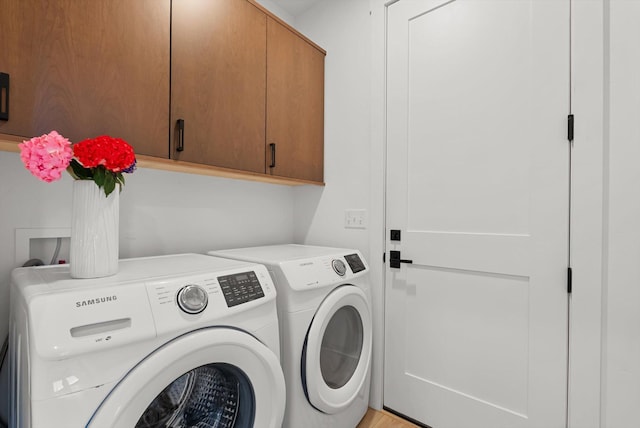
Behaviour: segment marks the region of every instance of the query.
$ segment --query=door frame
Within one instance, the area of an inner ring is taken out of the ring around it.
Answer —
[[[589,2],[571,0],[571,70],[571,107],[576,119],[572,155],[571,211],[570,226],[572,232],[570,261],[573,271],[573,292],[570,297],[569,328],[568,428],[600,427],[601,409],[602,318],[604,257],[604,218],[605,197],[604,178],[606,170],[603,152],[608,146],[605,137],[605,90],[604,81],[605,73],[604,42],[606,10],[604,0]],[[385,251],[386,233],[385,215],[386,157],[386,77],[385,73],[386,47],[386,17],[387,7],[399,0],[370,0],[372,24],[371,127],[371,196],[369,240],[373,312],[382,315],[374,317],[374,341],[370,405],[381,410],[383,401],[385,265],[382,258]]]

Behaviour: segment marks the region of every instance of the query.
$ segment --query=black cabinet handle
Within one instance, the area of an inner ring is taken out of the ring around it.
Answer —
[[[182,119],[178,119],[177,122],[177,126],[179,135],[178,144],[176,148],[176,151],[181,152],[184,150],[184,120]]]
[[[269,166],[270,168],[274,168],[276,165],[276,144],[274,143],[270,143],[271,160],[271,164]]]
[[[9,74],[5,73],[0,73],[0,120],[7,121],[9,120]]]

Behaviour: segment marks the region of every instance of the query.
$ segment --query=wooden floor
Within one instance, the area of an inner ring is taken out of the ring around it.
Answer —
[[[369,408],[362,421],[358,424],[357,428],[419,428],[418,426],[384,410],[378,411]]]

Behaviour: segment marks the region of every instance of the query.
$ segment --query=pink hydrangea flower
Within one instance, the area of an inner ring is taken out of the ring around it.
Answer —
[[[73,156],[73,152],[70,141],[56,132],[55,130],[47,134],[34,138],[19,144],[21,158],[26,168],[36,177],[46,182],[52,182],[60,179],[63,171],[68,167]]]

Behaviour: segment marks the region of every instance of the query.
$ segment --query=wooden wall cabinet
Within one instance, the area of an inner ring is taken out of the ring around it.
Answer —
[[[249,1],[227,0],[174,0],[172,12],[171,141],[173,159],[315,182],[323,182],[324,102],[324,60],[325,52],[271,16],[259,5]],[[182,120],[183,132],[177,123]]]
[[[35,0],[0,0],[0,26],[2,30],[0,54],[0,71],[10,75],[9,121],[0,121],[0,133],[27,137],[38,136],[55,129],[74,143],[86,138],[107,134],[125,139],[132,145],[138,154],[168,157],[168,141],[170,0],[131,0],[89,1],[61,0],[46,2]]]
[[[248,1],[228,0],[174,0],[172,11],[171,137],[172,147],[171,157],[179,160],[247,171],[264,173],[266,50],[266,14]],[[177,122],[180,118],[184,123],[184,132],[179,132]]]
[[[270,17],[267,21],[267,118],[266,122],[267,136],[267,172],[278,176],[302,179],[319,182],[323,182],[324,132],[324,63],[325,53],[287,27]]]
[[[1,30],[0,71],[10,75],[9,121],[0,121],[0,134],[25,137],[37,136],[55,130],[74,142],[104,134],[123,138],[133,146],[137,155],[172,160],[198,171],[204,165],[223,170],[223,174],[242,172],[252,175],[319,184],[323,183],[324,123],[324,51],[271,14],[253,0],[128,0],[92,1],[60,0],[53,2],[0,0],[0,26]]]

